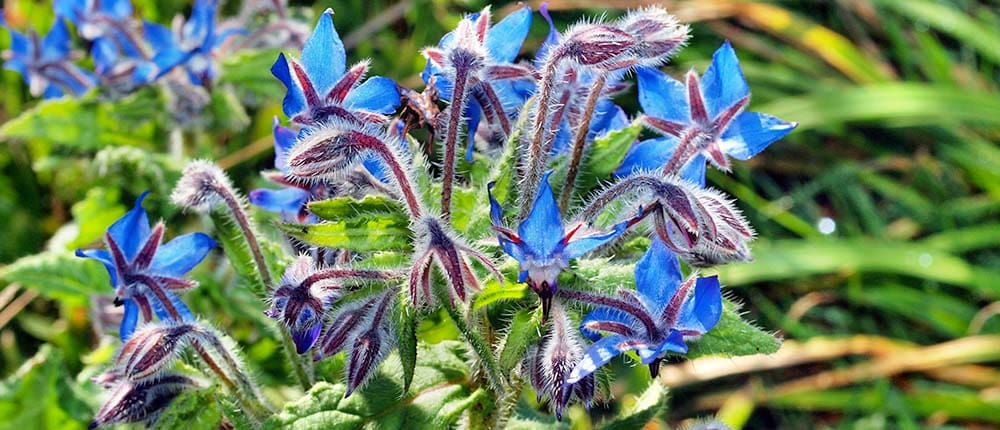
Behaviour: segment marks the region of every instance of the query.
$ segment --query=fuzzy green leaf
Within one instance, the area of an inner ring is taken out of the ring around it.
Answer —
[[[261,296],[269,289],[261,280],[252,254],[247,244],[243,233],[235,222],[230,219],[227,214],[220,210],[213,210],[210,215],[215,227],[214,237],[218,240],[235,272],[241,277],[249,282],[251,288],[256,295]],[[285,254],[279,245],[267,240],[258,233],[257,238],[262,248],[272,279],[277,279],[283,262],[281,260]]]
[[[321,201],[311,202],[308,206],[311,213],[322,219],[332,221],[339,221],[361,217],[386,216],[405,222],[407,215],[404,208],[395,200],[384,196],[374,195],[368,195],[360,199],[349,197],[339,197]]]
[[[525,353],[531,345],[537,342],[541,336],[541,317],[539,309],[521,309],[513,317],[507,332],[499,359],[499,364],[502,372],[510,372],[522,359]]]
[[[47,252],[22,258],[7,266],[0,269],[0,278],[9,283],[19,283],[25,287],[37,291],[47,297],[75,304],[85,304],[92,294],[112,293],[107,272],[100,262],[79,257],[67,253]]]
[[[628,150],[639,136],[642,130],[641,124],[637,122],[623,128],[609,133],[593,141],[585,159],[581,162],[580,172],[574,185],[574,192],[576,196],[585,196],[597,187],[600,181],[609,180],[613,171],[621,164]]]
[[[711,330],[696,341],[688,342],[689,350],[685,357],[691,359],[708,355],[731,357],[759,354],[770,354],[776,352],[780,347],[781,341],[772,335],[745,321],[739,315],[739,306],[730,301],[724,300],[723,313],[718,324]]]
[[[396,310],[396,334],[398,338],[398,353],[402,367],[403,393],[408,393],[413,380],[417,359],[417,347],[416,328],[419,323],[417,319],[417,311],[406,301],[400,300]]]
[[[220,428],[223,412],[217,401],[215,386],[203,389],[184,392],[172,401],[157,420],[153,428],[158,429],[213,430]]]
[[[466,409],[487,401],[484,390],[470,390],[466,354],[457,342],[447,341],[432,345],[420,345],[419,350],[420,363],[416,366],[410,392],[404,395],[402,368],[398,354],[391,354],[364,388],[344,399],[345,385],[320,382],[301,398],[285,405],[284,409],[269,419],[264,425],[264,429],[299,429],[303,430],[322,429],[342,430],[396,428],[451,428]]]
[[[288,223],[280,223],[279,227],[282,231],[291,236],[310,244],[323,247],[347,249],[359,252],[394,250],[408,250],[411,246],[409,224],[408,219],[389,215],[374,215],[366,217],[361,217],[337,221],[329,221],[308,225]]]
[[[43,345],[36,355],[22,364],[18,370],[0,384],[0,414],[3,418],[3,428],[18,429],[63,429],[67,430],[84,429],[92,416],[94,406],[81,397],[85,390],[80,390],[67,374],[62,354],[49,345]]]

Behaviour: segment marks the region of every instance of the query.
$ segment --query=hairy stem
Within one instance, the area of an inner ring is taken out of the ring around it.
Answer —
[[[566,213],[575,183],[586,144],[586,140],[590,130],[590,127],[597,103],[603,93],[606,77],[602,74],[597,77],[591,87],[580,124],[578,124],[574,140],[571,158],[569,164],[565,183],[560,196],[559,202],[563,213]]]
[[[469,326],[465,316],[460,312],[456,306],[449,305],[452,299],[442,283],[435,283],[433,288],[436,299],[446,311],[464,337],[479,357],[484,369],[492,390],[498,399],[503,394],[507,384],[496,360],[496,354],[478,332]]]
[[[249,218],[243,206],[233,193],[226,186],[217,186],[216,191],[230,210],[230,214],[237,223],[252,254],[259,276],[267,291],[271,291],[274,287],[268,266],[263,254],[262,249],[252,226]]]
[[[519,212],[519,219],[524,219],[530,211],[536,190],[543,167],[536,167],[543,159],[543,147],[549,106],[556,73],[558,69],[558,63],[555,59],[559,57],[554,54],[546,64],[542,75],[537,94],[537,109],[533,121],[533,126],[528,155],[529,160],[525,174],[524,186],[520,188],[524,191]]]
[[[662,180],[652,175],[634,175],[623,179],[604,189],[583,209],[578,216],[579,219],[591,221],[610,204],[615,201],[624,196],[641,189],[648,189],[655,190],[665,186]]]
[[[456,152],[457,141],[462,118],[467,100],[467,83],[470,70],[470,65],[456,65],[452,102],[449,108],[449,113],[446,138],[444,143],[443,176],[441,205],[442,217],[446,220],[450,220],[453,182],[455,174]]]
[[[263,423],[272,413],[262,400],[258,391],[253,383],[239,368],[235,363],[235,359],[228,355],[228,351],[217,340],[214,342],[210,341],[212,348],[226,361],[225,366],[238,380],[234,381],[226,371],[200,341],[196,340],[191,344],[199,356],[210,369],[237,399],[254,422]],[[206,339],[215,338],[210,334]]]
[[[283,326],[280,329],[281,342],[287,358],[288,362],[297,381],[304,391],[308,391],[312,386],[314,382],[312,364],[305,356],[300,356],[296,351],[296,347],[288,329]]]

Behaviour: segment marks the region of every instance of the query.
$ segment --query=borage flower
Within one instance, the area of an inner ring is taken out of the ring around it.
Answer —
[[[332,303],[343,295],[342,282],[346,280],[385,280],[396,276],[389,272],[343,268],[323,268],[317,267],[313,258],[307,255],[300,255],[286,270],[281,280],[281,284],[271,295],[271,306],[265,313],[268,317],[278,320],[287,327],[295,343],[297,353],[302,354],[312,347],[320,333],[324,315]]]
[[[84,39],[91,41],[106,39],[114,45],[116,49],[130,56],[138,56],[142,49],[139,42],[135,37],[132,18],[133,8],[129,0],[55,0],[52,5],[57,16],[68,19],[76,26],[79,33]]]
[[[76,66],[71,60],[71,42],[69,32],[63,20],[58,17],[44,38],[33,32],[28,37],[9,27],[0,8],[0,25],[8,28],[11,38],[10,49],[2,52],[5,69],[12,70],[20,74],[33,96],[42,96],[46,98],[60,97],[67,92],[74,95],[81,95],[94,85],[94,77],[88,72]]]
[[[104,264],[116,293],[116,304],[124,304],[124,315],[120,328],[120,338],[126,341],[135,330],[141,314],[143,323],[151,321],[154,314],[163,321],[190,321],[195,319],[189,309],[174,293],[194,288],[198,283],[182,277],[194,267],[215,247],[215,242],[204,233],[192,233],[176,237],[168,243],[162,244],[165,227],[161,221],[151,228],[146,211],[141,207],[148,191],[139,196],[133,209],[110,226],[104,237],[107,250],[76,250],[76,256],[95,259]]]
[[[458,27],[474,29],[474,37],[461,37],[458,30],[447,33],[439,42],[437,47],[423,50],[427,61],[421,76],[426,84],[435,88],[442,99],[450,101],[454,105],[460,105],[461,101],[455,99],[456,57],[457,51],[476,51],[478,60],[474,70],[468,70],[467,82],[460,85],[459,89],[473,96],[466,100],[464,109],[461,113],[467,130],[466,158],[471,161],[477,131],[484,115],[488,124],[506,136],[511,133],[511,121],[532,92],[534,77],[530,68],[515,65],[514,62],[529,31],[531,22],[531,7],[523,6],[494,25],[490,26],[491,12],[489,6],[480,12],[466,15]],[[465,98],[466,93],[457,95]]]
[[[639,100],[646,115],[642,120],[652,129],[667,137],[649,141],[632,149],[619,169],[620,174],[627,174],[638,169],[643,170],[663,169],[665,173],[676,173],[689,162],[704,170],[705,158],[718,168],[725,171],[731,170],[727,155],[740,160],[747,160],[793,130],[797,124],[785,122],[775,117],[760,113],[744,111],[750,100],[750,91],[734,51],[727,40],[714,54],[712,62],[700,80],[693,70],[687,73],[685,84],[654,68],[640,68],[637,72],[639,88]]]
[[[156,378],[133,382],[124,382],[118,385],[112,392],[108,401],[103,404],[93,421],[89,424],[88,428],[93,429],[111,424],[137,422],[144,422],[147,426],[151,426],[176,397],[185,391],[198,387],[197,383],[190,378],[179,374],[169,373]]]
[[[568,266],[570,260],[581,256],[619,237],[633,224],[642,218],[638,217],[618,223],[605,232],[588,232],[585,222],[580,221],[573,223],[573,227],[567,230],[562,221],[559,208],[556,204],[548,179],[552,172],[545,173],[529,215],[518,225],[516,233],[503,225],[503,209],[490,192],[491,218],[501,249],[520,263],[518,282],[526,282],[542,301],[543,315],[547,319],[551,300],[558,287],[558,277],[561,271]],[[492,189],[492,182],[487,188]]]
[[[635,271],[636,290],[619,289],[616,297],[587,292],[562,290],[560,296],[598,305],[581,323],[581,331],[596,343],[591,345],[567,378],[567,383],[576,383],[589,376],[616,356],[631,350],[637,352],[643,364],[647,364],[653,377],[657,375],[660,362],[667,353],[687,353],[686,341],[697,338],[711,330],[719,321],[722,311],[720,284],[716,276],[698,277],[696,273],[683,280],[677,259],[663,243],[655,238],[648,251],[637,264]]]
[[[282,82],[287,90],[283,103],[284,113],[295,123],[311,126],[333,119],[373,123],[386,122],[385,115],[393,113],[399,104],[399,92],[395,83],[390,79],[378,76],[362,81],[368,69],[368,62],[359,62],[347,70],[345,48],[334,26],[332,9],[327,9],[320,18],[312,34],[303,46],[301,60],[288,59],[282,52],[271,68],[272,74]]]
[[[185,21],[175,19],[173,31],[163,26],[148,21],[144,23],[144,33],[149,43],[154,49],[155,53],[151,61],[139,66],[135,72],[136,80],[143,83],[158,79],[179,66],[184,68],[192,84],[206,86],[210,84],[216,75],[216,64],[215,51],[230,37],[245,31],[238,28],[217,28],[216,24],[217,0],[196,0],[190,18]]]

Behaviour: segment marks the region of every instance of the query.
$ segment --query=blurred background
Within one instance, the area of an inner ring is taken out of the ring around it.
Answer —
[[[662,1],[662,5],[692,26],[691,44],[664,70],[679,76],[692,67],[702,71],[724,38],[733,42],[753,92],[751,109],[800,123],[797,130],[727,176],[710,169],[709,183],[735,197],[758,231],[754,263],[721,267],[720,278],[751,320],[786,339],[776,355],[724,359],[704,358],[663,368],[660,377],[672,390],[670,408],[649,428],[675,428],[715,414],[736,429],[835,429],[1000,428],[1000,185],[1000,2],[961,0],[831,0],[758,2],[727,0]],[[49,105],[35,115],[20,115],[36,107],[19,75],[3,71],[0,92],[0,266],[0,397],[0,418],[36,414],[51,423],[90,419],[86,378],[113,353],[114,345],[101,333],[102,304],[93,294],[109,292],[102,268],[72,264],[38,267],[18,258],[32,254],[90,246],[143,189],[154,190],[146,209],[166,219],[174,231],[202,227],[196,217],[179,215],[166,201],[182,161],[171,155],[170,130],[154,119],[165,114],[156,96]],[[213,93],[202,123],[184,130],[185,155],[216,159],[245,191],[264,184],[258,172],[272,167],[271,118],[279,112],[283,88],[268,72],[276,50],[224,59],[219,86],[231,89]],[[419,48],[433,44],[467,12],[481,9],[486,2],[366,0],[292,4],[293,14],[310,24],[325,7],[335,8],[335,23],[348,48],[349,62],[370,57],[374,72],[421,89]],[[201,279],[222,279],[190,293],[192,307],[239,340],[265,380],[283,378],[276,344],[260,332],[263,318],[252,296],[226,292],[227,278],[210,273],[221,269],[203,265]],[[556,0],[548,3],[558,27],[601,14],[611,16],[648,3],[628,0]],[[2,0],[8,22],[16,28],[46,31],[53,20],[49,1]],[[190,11],[187,1],[134,0],[139,15],[162,23]],[[548,31],[538,14],[522,54],[529,58]],[[613,385],[614,402],[632,402],[627,380]],[[589,420],[581,408],[570,412],[575,428],[588,428]],[[636,107],[634,91],[616,100],[633,113]],[[515,5],[494,3],[495,17],[505,16]],[[223,2],[223,16],[236,14],[239,2]],[[1,31],[0,49],[9,46],[7,31]],[[46,363],[27,370],[31,356]],[[644,368],[631,373],[643,379]]]

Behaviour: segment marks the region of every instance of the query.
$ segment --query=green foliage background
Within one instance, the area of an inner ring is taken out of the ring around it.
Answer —
[[[995,2],[963,0],[699,1],[667,1],[666,7],[693,26],[693,42],[666,69],[677,75],[692,67],[702,71],[723,38],[733,41],[754,94],[751,109],[801,123],[798,130],[728,176],[710,170],[709,182],[737,198],[758,231],[754,264],[719,267],[720,278],[745,316],[788,340],[777,356],[718,361],[709,357],[663,369],[662,378],[671,388],[668,410],[652,409],[658,429],[714,414],[736,428],[996,428],[1000,423],[1000,320],[1000,218],[1000,7]],[[93,98],[39,104],[28,96],[18,75],[4,70],[0,84],[0,271],[0,373],[0,428],[84,428],[98,402],[100,390],[86,380],[109,361],[115,345],[95,333],[89,313],[92,295],[109,293],[103,268],[63,255],[69,249],[92,245],[142,190],[154,190],[146,209],[166,219],[174,233],[210,225],[192,216],[182,216],[166,201],[182,162],[170,146],[160,96],[147,89],[115,104]],[[184,133],[183,155],[217,159],[244,191],[264,185],[258,172],[271,166],[270,118],[280,112],[281,85],[266,72],[276,52],[257,52],[227,59],[203,125]],[[419,88],[420,47],[433,44],[467,12],[483,7],[482,2],[372,0],[297,6],[295,12],[309,23],[325,7],[335,7],[335,24],[349,46],[349,60],[372,58],[374,72]],[[187,296],[193,309],[238,340],[263,383],[272,398],[297,398],[259,302],[236,282],[238,274],[216,257],[194,274],[203,285]],[[645,411],[646,369],[618,362],[620,378],[609,385],[614,397],[596,408],[593,417],[613,417],[623,411]],[[612,16],[639,2],[553,1],[554,18],[562,25],[604,12]],[[47,2],[4,0],[10,22],[45,31],[53,20]],[[164,22],[189,7],[184,1],[138,0],[135,7],[148,19]],[[192,409],[170,418],[197,428],[213,428],[218,412]],[[339,387],[327,385],[309,395],[363,421],[371,416],[337,404]],[[454,327],[429,320],[417,330],[426,342],[455,338]],[[446,371],[419,367],[414,384],[455,383]],[[547,31],[537,14],[525,53],[533,51]],[[568,414],[574,428],[590,428],[592,419],[579,407]],[[457,383],[451,402],[471,401],[478,394]],[[836,221],[836,231],[824,236],[816,226],[824,216]],[[268,424],[279,426],[301,418],[279,415]],[[531,426],[531,411],[525,411],[513,425]],[[274,223],[267,223],[267,234],[279,237]],[[634,96],[619,100],[634,111]],[[213,404],[192,396],[189,405]],[[512,5],[493,7],[501,17]],[[43,252],[56,257],[18,258]],[[501,298],[512,293],[486,289]],[[454,354],[441,345],[435,354]],[[4,31],[0,48],[10,43]]]

